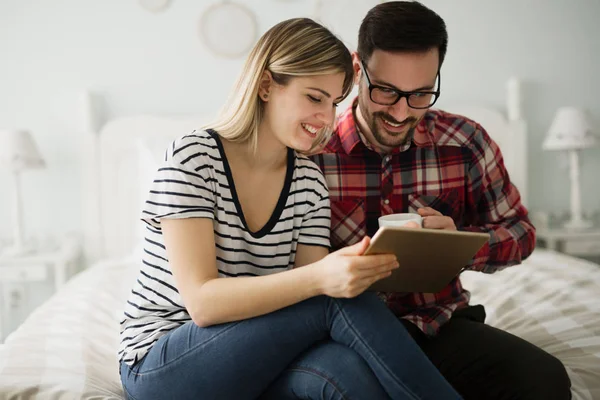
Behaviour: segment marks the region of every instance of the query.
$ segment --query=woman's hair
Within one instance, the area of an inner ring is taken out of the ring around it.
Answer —
[[[236,142],[250,141],[252,148],[256,151],[257,144],[258,128],[264,115],[264,103],[259,97],[259,87],[264,71],[268,70],[277,84],[286,85],[292,78],[337,73],[344,73],[343,94],[344,98],[351,92],[353,84],[353,74],[352,59],[349,51],[339,38],[323,26],[308,18],[294,18],[279,23],[267,31],[258,41],[247,58],[244,67],[228,100],[217,119],[209,126],[225,139]],[[326,140],[332,131],[331,127],[326,127],[320,131],[313,145],[313,149]]]

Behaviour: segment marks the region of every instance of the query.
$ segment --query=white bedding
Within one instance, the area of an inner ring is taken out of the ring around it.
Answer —
[[[12,334],[0,348],[0,399],[122,399],[122,390],[119,382],[116,356],[120,311],[136,273],[136,262],[132,259],[118,261],[101,263],[83,272],[71,281],[57,294],[34,312],[20,328]],[[488,323],[519,335],[558,357],[566,366],[573,383],[574,399],[600,399],[600,266],[555,253],[538,250],[523,264],[492,275],[463,273],[464,286],[473,291],[473,303],[485,304],[488,315]]]
[[[136,263],[132,259],[100,263],[76,276],[59,292],[31,314],[27,320],[0,347],[0,400],[35,399],[120,399],[124,396],[119,380],[116,353],[118,345],[118,323],[121,317],[120,311],[136,272],[134,267]]]

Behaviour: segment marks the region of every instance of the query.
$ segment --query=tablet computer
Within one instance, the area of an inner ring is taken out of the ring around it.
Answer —
[[[415,292],[436,293],[442,290],[453,278],[459,274],[477,252],[489,239],[489,234],[473,232],[382,226],[372,238],[369,246],[364,255],[390,253],[395,254],[401,267],[394,270],[390,276],[374,283],[368,290],[390,292]]]

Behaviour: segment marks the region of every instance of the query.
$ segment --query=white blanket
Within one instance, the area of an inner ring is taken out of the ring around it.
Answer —
[[[119,380],[116,353],[121,310],[137,271],[133,259],[99,264],[83,272],[71,281],[58,293],[34,312],[20,328],[12,334],[0,348],[0,399],[121,399],[123,395]],[[488,323],[518,335],[558,357],[566,366],[573,383],[574,399],[600,399],[600,266],[562,255],[538,250],[523,264],[492,275],[471,272],[463,274],[464,285],[473,292],[473,303],[485,304],[488,315]]]

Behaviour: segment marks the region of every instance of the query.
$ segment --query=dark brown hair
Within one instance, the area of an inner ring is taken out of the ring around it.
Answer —
[[[362,61],[367,62],[375,49],[392,52],[425,52],[433,48],[437,48],[439,52],[439,66],[441,67],[446,54],[448,42],[448,36],[444,20],[435,12],[416,1],[392,1],[379,4],[370,10],[362,21],[359,31],[357,51]]]

